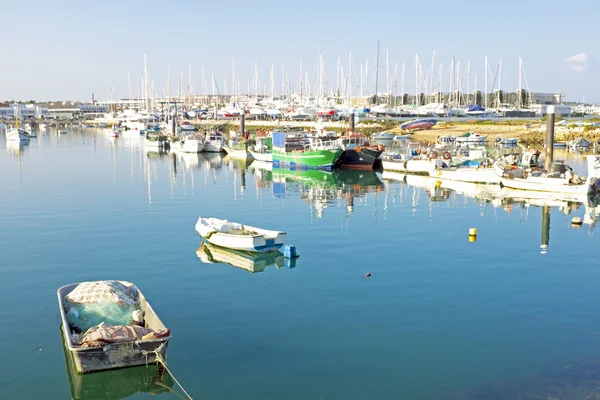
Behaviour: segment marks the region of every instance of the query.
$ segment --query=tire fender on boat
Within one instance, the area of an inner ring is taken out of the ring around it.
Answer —
[[[444,152],[442,156],[444,160],[450,160],[451,158],[451,153],[447,151],[445,152]]]

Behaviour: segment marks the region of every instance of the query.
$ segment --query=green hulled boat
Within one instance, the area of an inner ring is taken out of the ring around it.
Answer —
[[[287,166],[294,168],[315,169],[321,169],[330,170],[341,156],[343,151],[335,139],[327,141],[319,139],[312,142],[303,134],[299,135],[291,133],[281,132],[273,132],[273,144],[272,157],[274,165]]]

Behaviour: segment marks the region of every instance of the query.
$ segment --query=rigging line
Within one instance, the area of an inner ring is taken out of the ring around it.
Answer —
[[[586,333],[594,335],[600,336],[600,332],[594,331],[579,327],[566,324],[562,322],[553,320],[546,318],[532,316],[525,314],[496,307],[491,306],[486,304],[478,303],[473,303],[471,304],[484,308],[513,315],[518,316],[525,318],[559,326],[572,330]]]

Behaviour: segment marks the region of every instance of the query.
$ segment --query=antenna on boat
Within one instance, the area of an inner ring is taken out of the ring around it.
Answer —
[[[376,68],[375,84],[375,88],[374,103],[378,105],[378,89],[379,69],[379,59],[380,47],[380,43],[378,40],[377,44],[376,63]]]

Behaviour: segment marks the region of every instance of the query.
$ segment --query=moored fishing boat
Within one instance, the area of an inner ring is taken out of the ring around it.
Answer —
[[[270,164],[273,160],[272,157],[272,138],[269,136],[258,136],[258,134],[255,138],[255,144],[249,147],[248,149],[253,158],[258,161],[269,162]]]
[[[169,147],[169,140],[167,135],[152,131],[150,131],[145,133],[145,146],[148,148],[165,148]]]
[[[331,169],[335,164],[342,154],[342,150],[336,140],[324,140],[320,139],[310,142],[304,133],[299,133],[273,132],[273,148],[272,153],[273,163],[281,166],[285,166],[314,169]]]
[[[197,232],[209,243],[223,247],[238,250],[260,252],[276,251],[284,244],[286,236],[285,232],[263,229],[215,218],[206,218],[200,217],[197,222],[195,227]]]
[[[83,373],[149,364],[158,361],[158,354],[162,360],[166,360],[167,345],[171,337],[170,331],[164,325],[141,292],[134,284],[124,281],[97,281],[70,284],[59,288],[57,293],[65,344],[78,373]],[[117,322],[117,320],[134,321],[134,323]]]
[[[196,130],[196,129],[195,125],[188,121],[183,121],[180,126],[182,131],[192,131]]]
[[[19,126],[7,129],[6,134],[6,140],[8,141],[25,143],[30,141],[30,136],[28,132],[22,129],[20,129],[17,127]]]
[[[219,153],[224,151],[224,143],[223,138],[220,132],[213,132],[209,134],[205,137],[204,151],[207,152]]]
[[[339,137],[338,142],[343,150],[343,151],[336,165],[342,168],[364,170],[377,169],[381,168],[381,161],[378,157],[384,152],[384,146],[380,144],[376,146],[371,146],[365,136],[354,134]]]
[[[494,141],[494,145],[514,145],[518,144],[519,139],[517,138],[504,138],[504,137],[500,135],[496,137]]]
[[[386,151],[380,157],[384,171],[392,171],[416,174],[429,175],[429,171],[431,170],[433,163],[426,150],[424,155],[423,150],[419,143],[413,143],[408,144],[404,152]]]
[[[454,156],[448,151],[442,152],[441,158],[435,157],[430,174],[431,177],[442,180],[450,180],[470,183],[493,184],[499,184],[500,180],[493,165],[492,160],[488,158],[486,150],[481,148],[469,148],[465,149],[459,149]]]
[[[485,143],[487,139],[487,135],[480,135],[470,131],[462,135],[456,137],[455,141],[458,143],[464,143],[473,144],[473,143],[477,144],[481,144]]]
[[[577,175],[568,167],[562,163],[553,163],[549,166],[549,170],[544,170],[538,167],[539,152],[524,152],[521,163],[519,164],[509,159],[501,159],[496,161],[494,165],[497,174],[501,179],[501,184],[505,187],[514,189],[546,192],[550,192],[572,194],[586,194],[600,191],[600,156],[587,156],[588,164],[588,177],[581,177]]]
[[[253,157],[248,150],[248,141],[243,139],[234,138],[230,138],[227,143],[228,144],[223,146],[223,147],[228,156],[233,158],[244,159],[252,158]]]
[[[199,153],[204,150],[205,144],[202,135],[182,135],[180,141],[180,151],[187,153]]]

